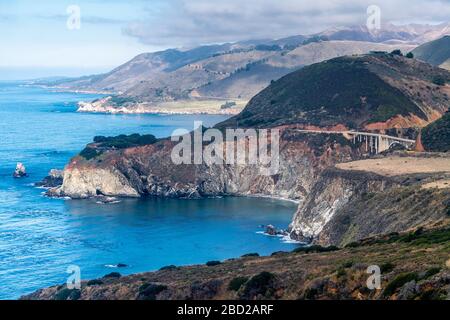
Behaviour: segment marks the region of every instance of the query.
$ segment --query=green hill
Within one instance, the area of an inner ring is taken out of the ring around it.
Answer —
[[[450,83],[450,73],[420,61],[384,53],[376,53],[368,55],[350,56],[337,58],[309,66],[288,75],[273,83],[251,100],[242,113],[218,125],[218,127],[267,127],[290,124],[304,124],[320,126],[328,126],[343,124],[351,128],[359,128],[374,122],[384,122],[398,115],[411,118],[429,121],[431,110],[443,113],[448,109],[448,98],[442,87],[433,83],[437,78]]]
[[[427,151],[442,152],[446,152],[450,151],[450,110],[440,119],[432,123],[423,129],[422,134],[422,142],[424,147]]]
[[[450,36],[445,36],[437,40],[426,43],[420,46],[413,51],[414,56],[419,59],[429,63],[433,65],[442,67],[450,70]]]

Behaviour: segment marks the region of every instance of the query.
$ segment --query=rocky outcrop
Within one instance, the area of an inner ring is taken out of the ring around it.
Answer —
[[[19,178],[26,177],[27,175],[25,166],[21,163],[17,163],[16,168],[13,174],[14,179],[15,178]]]
[[[49,191],[49,195],[56,196],[70,196],[72,198],[87,198],[97,196],[111,196],[134,197],[139,197],[138,193],[129,182],[121,173],[114,169],[86,168],[81,169],[77,168],[64,171],[64,181],[61,187],[54,188]]]
[[[432,225],[447,218],[450,207],[450,189],[425,189],[421,187],[429,181],[434,181],[442,178],[442,174],[414,174],[389,177],[362,171],[349,171],[334,169],[330,169],[325,171],[317,182],[304,202],[300,205],[291,225],[291,237],[296,240],[309,241],[323,245],[334,245],[343,246],[363,238],[395,232],[400,232],[416,227]]]
[[[281,133],[279,168],[278,173],[271,176],[260,175],[260,168],[255,165],[212,165],[174,164],[171,158],[171,153],[174,143],[168,140],[162,140],[151,145],[121,150],[110,150],[89,161],[79,157],[74,158],[66,168],[64,174],[64,181],[61,187],[49,191],[52,196],[67,196],[73,198],[84,198],[98,195],[115,196],[153,196],[183,198],[193,198],[226,195],[262,195],[299,200],[303,199],[311,189],[319,173],[327,167],[336,163],[352,160],[358,156],[358,151],[354,149],[349,141],[339,136],[304,135],[285,128]]]
[[[45,188],[54,188],[59,187],[63,184],[63,180],[64,172],[63,170],[52,169],[49,173],[47,177],[45,177],[42,181],[35,183],[35,186]]]
[[[328,169],[320,177],[305,200],[300,206],[294,217],[291,227],[291,237],[297,240],[310,242],[316,239],[322,232],[325,226],[332,220],[336,213],[347,205],[351,199],[357,195],[380,191],[392,185],[394,183],[386,178],[372,174],[365,174],[343,171],[335,169]]]

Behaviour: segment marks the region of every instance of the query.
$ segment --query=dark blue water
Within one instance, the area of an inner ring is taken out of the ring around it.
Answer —
[[[95,95],[50,92],[44,89],[24,87],[17,84],[0,82],[0,299],[13,299],[42,287],[66,282],[68,265],[80,265],[82,279],[97,278],[115,270],[125,274],[154,270],[166,265],[185,265],[229,258],[252,252],[267,254],[280,250],[291,250],[296,245],[283,242],[280,238],[268,237],[258,233],[260,225],[269,224],[287,228],[296,206],[288,202],[267,199],[245,198],[228,198],[197,200],[125,199],[115,204],[98,204],[92,200],[73,200],[51,199],[42,196],[42,190],[33,187],[32,183],[41,180],[51,168],[61,168],[96,135],[110,135],[138,133],[150,133],[160,137],[167,136],[176,128],[192,129],[194,120],[201,120],[205,125],[210,126],[226,118],[222,116],[183,116],[79,114],[75,112],[77,101],[94,99]],[[23,179],[13,179],[11,175],[17,162],[24,162],[31,177]],[[114,269],[110,266],[119,263],[127,264],[128,268]]]

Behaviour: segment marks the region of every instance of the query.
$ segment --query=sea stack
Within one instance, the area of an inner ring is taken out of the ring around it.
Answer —
[[[27,176],[26,169],[24,165],[24,164],[19,162],[18,164],[17,162],[16,168],[13,174],[13,177],[16,178],[20,178],[25,177]]]

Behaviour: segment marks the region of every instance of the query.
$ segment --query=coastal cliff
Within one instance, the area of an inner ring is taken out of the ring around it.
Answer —
[[[447,202],[446,189],[436,192],[423,191],[413,195],[407,200],[392,201],[396,192],[405,193],[415,178],[418,191],[422,188],[421,180],[431,182],[439,172],[449,173],[450,169],[444,166],[441,171],[436,171],[440,166],[418,166],[412,159],[402,159],[409,164],[380,155],[388,160],[384,165],[369,162],[358,170],[349,168],[332,169],[340,164],[373,157],[362,141],[357,141],[336,132],[354,130],[376,133],[385,133],[405,138],[415,138],[419,129],[441,117],[449,109],[450,73],[422,62],[392,54],[374,53],[375,54],[336,58],[301,69],[276,81],[253,98],[241,113],[215,126],[220,131],[232,128],[264,128],[280,130],[279,171],[270,175],[261,175],[259,166],[248,164],[175,164],[170,156],[176,144],[169,139],[157,139],[153,137],[123,136],[95,140],[65,167],[62,186],[49,190],[48,195],[76,198],[108,196],[195,198],[229,195],[236,196],[250,195],[283,198],[298,201],[300,205],[291,225],[292,237],[297,240],[327,244],[343,244],[366,237],[383,233],[404,231],[421,223],[429,223],[441,219],[447,205],[432,207],[439,199]],[[423,199],[422,210],[416,210],[416,199]],[[315,133],[301,133],[295,129],[314,129]],[[422,213],[418,216],[405,214],[414,211]],[[438,76],[444,83],[432,83]],[[240,139],[237,144],[246,144],[247,139]],[[371,167],[378,168],[380,172],[366,169]],[[384,171],[394,171],[396,177]],[[327,130],[335,134],[319,133]]]
[[[344,246],[361,239],[396,232],[401,232],[415,228],[433,225],[448,218],[450,207],[450,188],[446,187],[438,188],[438,181],[446,181],[450,176],[450,165],[442,172],[437,167],[434,173],[420,173],[420,169],[415,172],[413,165],[406,164],[411,158],[399,156],[404,166],[409,167],[413,173],[389,176],[372,172],[357,170],[345,170],[333,168],[324,171],[303,203],[300,204],[291,225],[291,237],[298,240],[324,245]],[[380,158],[378,170],[385,164],[386,158]],[[450,162],[450,157],[445,157],[442,162]],[[352,166],[352,162],[344,165]]]
[[[67,196],[73,198],[86,198],[100,195],[107,196],[153,196],[183,198],[193,198],[229,195],[263,195],[301,201],[308,193],[321,171],[335,163],[349,161],[358,157],[361,153],[349,141],[340,135],[306,135],[287,128],[281,131],[280,146],[279,173],[271,176],[261,176],[259,167],[255,165],[240,165],[174,164],[171,158],[171,153],[175,143],[168,140],[161,140],[149,145],[118,150],[108,150],[95,158],[87,160],[81,156],[74,157],[64,171],[63,186],[49,190],[49,194],[55,196]]]

